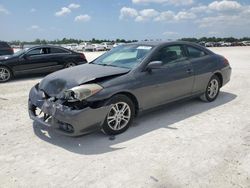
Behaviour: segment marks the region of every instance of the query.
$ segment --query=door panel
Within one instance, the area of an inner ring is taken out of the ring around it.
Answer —
[[[205,91],[210,78],[211,78],[212,74],[212,73],[215,69],[213,62],[217,60],[212,56],[210,55],[205,54],[207,53],[201,49],[195,48],[197,47],[186,45],[188,46],[186,46],[189,58],[190,61],[194,70],[194,82],[193,93],[200,93]]]
[[[14,69],[16,73],[16,74],[33,73],[42,73],[54,71],[59,69],[58,63],[55,58],[54,58],[47,53],[49,53],[48,48],[37,48],[27,52],[26,56],[20,58],[19,61],[18,65],[15,66]]]
[[[150,72],[141,72],[136,78],[139,82],[138,90],[136,88],[136,94],[141,101],[140,102],[142,108],[145,109],[151,108],[156,106],[161,105],[174,100],[180,98],[191,95],[194,81],[194,77],[191,65],[189,61],[185,60],[180,62],[169,65],[161,69],[155,69]]]

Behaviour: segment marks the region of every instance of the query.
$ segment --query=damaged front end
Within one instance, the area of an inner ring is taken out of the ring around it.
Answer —
[[[95,84],[78,86],[60,93],[60,95],[56,96],[51,96],[43,91],[39,87],[39,83],[30,90],[28,105],[29,107],[29,115],[31,119],[46,126],[52,127],[64,134],[74,136],[85,134],[91,132],[100,128],[110,108],[105,101],[91,102],[86,101],[85,99],[99,91],[101,89],[99,85]]]

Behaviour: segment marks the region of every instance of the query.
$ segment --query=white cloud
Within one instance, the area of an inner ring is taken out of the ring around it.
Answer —
[[[152,3],[165,4],[169,4],[178,5],[176,6],[181,5],[190,5],[194,3],[194,0],[133,0],[131,1],[135,4],[147,4]]]
[[[89,15],[85,14],[86,15],[82,15],[76,16],[74,20],[76,21],[74,22],[86,22],[90,20],[91,18]]]
[[[121,7],[120,14],[120,19],[123,19],[128,17],[133,18],[137,16],[138,14],[137,10],[132,8],[127,7],[123,7],[122,9]]]
[[[28,26],[27,30],[40,30],[41,28],[37,25],[33,25],[29,27]]]
[[[178,12],[176,16],[175,14],[175,20],[179,21],[180,20],[184,20],[195,19],[196,17],[196,15],[194,13],[190,12],[180,11],[182,12]]]
[[[58,17],[66,15],[71,13],[71,10],[70,9],[66,7],[62,7],[61,10],[55,13],[55,16],[59,16]]]
[[[143,17],[147,18],[151,18],[156,16],[160,13],[159,12],[153,9],[145,9],[141,11],[140,10],[140,15]]]
[[[168,32],[164,32],[163,35],[170,36],[178,35],[178,33],[176,32],[170,31],[166,31]]]
[[[163,11],[165,12],[161,12],[159,16],[154,19],[156,21],[169,21],[167,22],[173,21],[173,20],[175,16],[174,12],[172,11]]]
[[[209,4],[208,7],[209,8],[212,10],[223,11],[235,10],[239,10],[242,7],[241,4],[236,1],[223,0],[221,1],[215,1]]]
[[[30,11],[32,13],[38,11],[34,8],[31,8]]]
[[[10,13],[4,6],[0,5],[0,14],[10,14]]]
[[[192,7],[190,10],[191,12],[196,13],[200,13],[209,12],[210,11],[208,7],[204,5],[200,5],[202,6]]]
[[[72,11],[72,9],[76,9],[80,7],[80,6],[81,5],[77,4],[71,3],[73,4],[69,4],[68,7],[62,7],[61,10],[56,12],[55,15],[55,16],[59,16],[58,17],[70,14]]]
[[[80,7],[80,5],[79,4],[75,4],[73,3],[69,5],[68,8],[71,9],[76,9]]]
[[[125,7],[123,7],[120,12],[121,12],[120,17],[121,19],[132,18],[137,22],[150,21],[158,21],[171,22],[175,22],[183,20],[188,20],[197,18],[196,17],[195,13],[182,11],[175,13],[172,11],[168,11],[160,12],[154,9],[144,9],[140,11],[137,11],[136,9]]]
[[[159,13],[159,12],[153,9],[144,9],[140,11],[139,14],[135,19],[135,21],[140,22],[146,21],[150,20],[160,14]]]

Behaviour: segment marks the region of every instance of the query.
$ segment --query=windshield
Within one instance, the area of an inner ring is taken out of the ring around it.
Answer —
[[[142,61],[151,50],[152,48],[152,46],[140,45],[134,44],[136,45],[127,45],[119,46],[106,53],[94,61],[93,64],[96,64],[106,66],[112,66],[126,68],[131,69],[137,65],[142,62]]]
[[[20,50],[13,54],[13,56],[18,56],[22,54],[27,51],[27,48],[25,49]]]

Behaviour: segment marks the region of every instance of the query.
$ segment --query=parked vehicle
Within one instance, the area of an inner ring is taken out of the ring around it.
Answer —
[[[126,43],[115,43],[113,46],[114,48],[121,45],[124,45]]]
[[[221,42],[221,46],[224,47],[228,47],[232,46],[232,43],[228,42]]]
[[[9,44],[6,42],[0,41],[0,56],[5,55],[12,55],[14,52],[13,48],[11,48]]]
[[[104,47],[105,50],[111,50],[113,48],[113,44],[110,42],[104,42],[100,44]]]
[[[27,49],[21,50],[16,53],[12,55],[6,56],[0,56],[0,82],[6,82],[17,75],[33,73],[43,73],[52,72],[61,69],[75,66],[76,65],[87,63],[85,56],[81,53],[77,53],[73,51],[60,47],[44,45],[45,46],[40,46],[34,47]]]
[[[85,47],[85,51],[104,51],[105,49],[103,45],[97,44],[90,44]]]
[[[250,46],[250,41],[243,41],[242,43],[246,46]]]
[[[64,47],[67,49],[72,50],[77,50],[78,44],[77,43],[71,43],[73,44],[68,44]]]
[[[77,51],[85,51],[85,49],[87,45],[91,45],[91,43],[89,42],[83,42],[79,44],[76,48]]]
[[[205,47],[214,47],[214,43],[212,42],[207,42],[206,44],[205,42]]]
[[[72,136],[80,135],[97,129],[101,129],[107,134],[113,135],[121,133],[127,130],[131,124],[134,118],[139,112],[188,97],[200,97],[203,101],[211,102],[215,100],[220,92],[220,88],[230,81],[231,67],[226,59],[199,45],[186,42],[140,42],[119,46],[104,54],[91,63],[56,72],[49,75],[31,89],[29,96],[29,114],[31,119],[46,126],[51,126],[61,133]]]

